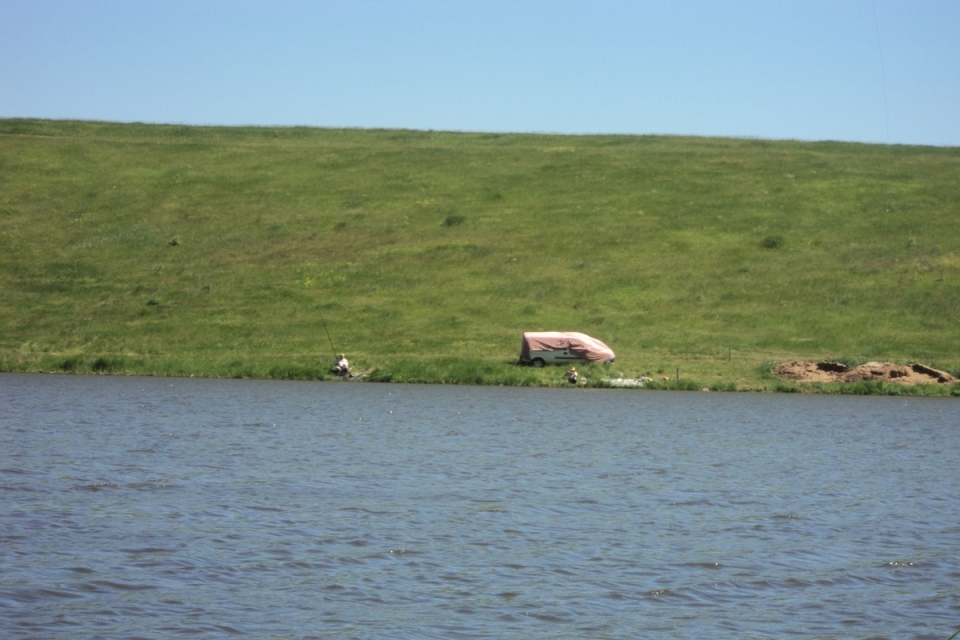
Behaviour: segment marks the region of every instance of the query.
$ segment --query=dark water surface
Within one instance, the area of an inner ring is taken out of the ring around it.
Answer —
[[[323,637],[370,638],[947,638],[960,627],[960,406],[955,399],[680,393],[622,390],[535,389],[0,374],[0,638]]]

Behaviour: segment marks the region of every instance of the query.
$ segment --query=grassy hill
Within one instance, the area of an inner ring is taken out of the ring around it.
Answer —
[[[197,127],[0,119],[0,371],[64,370],[210,376],[323,377],[333,357],[324,322],[336,348],[378,379],[551,385],[562,371],[514,367],[523,330],[582,330],[608,343],[618,355],[613,375],[679,376],[693,387],[772,389],[769,363],[789,358],[920,361],[957,373],[960,358],[960,148],[943,148],[652,136],[579,136],[292,128]]]

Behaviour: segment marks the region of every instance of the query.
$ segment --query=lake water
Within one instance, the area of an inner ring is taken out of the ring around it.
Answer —
[[[254,638],[920,638],[946,640],[960,625],[960,405],[955,399],[770,395],[622,390],[544,389],[0,374],[0,634],[2,638],[131,638],[244,636]]]

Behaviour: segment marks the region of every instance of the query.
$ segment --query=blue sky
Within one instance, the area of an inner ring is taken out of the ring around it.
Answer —
[[[0,116],[229,125],[247,124],[513,132],[671,134],[960,146],[960,0],[893,0],[535,1],[401,0],[307,1],[281,0],[0,0]]]

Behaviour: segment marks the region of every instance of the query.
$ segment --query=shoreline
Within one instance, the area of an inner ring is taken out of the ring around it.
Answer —
[[[813,381],[799,381],[780,378],[761,381],[757,384],[738,384],[733,381],[715,381],[708,386],[693,378],[674,380],[641,380],[637,378],[609,377],[585,377],[574,386],[564,379],[559,367],[555,376],[544,376],[538,380],[506,381],[493,378],[483,379],[457,379],[453,377],[408,379],[395,377],[387,372],[374,370],[350,379],[343,379],[332,374],[285,376],[246,375],[239,372],[224,375],[140,369],[104,371],[31,368],[13,368],[0,365],[0,373],[19,374],[178,378],[222,380],[223,379],[388,384],[416,384],[525,387],[581,389],[606,389],[628,391],[677,391],[733,393],[784,393],[816,395],[912,396],[917,397],[960,397],[960,382],[949,384],[905,384],[865,380],[853,382]]]

